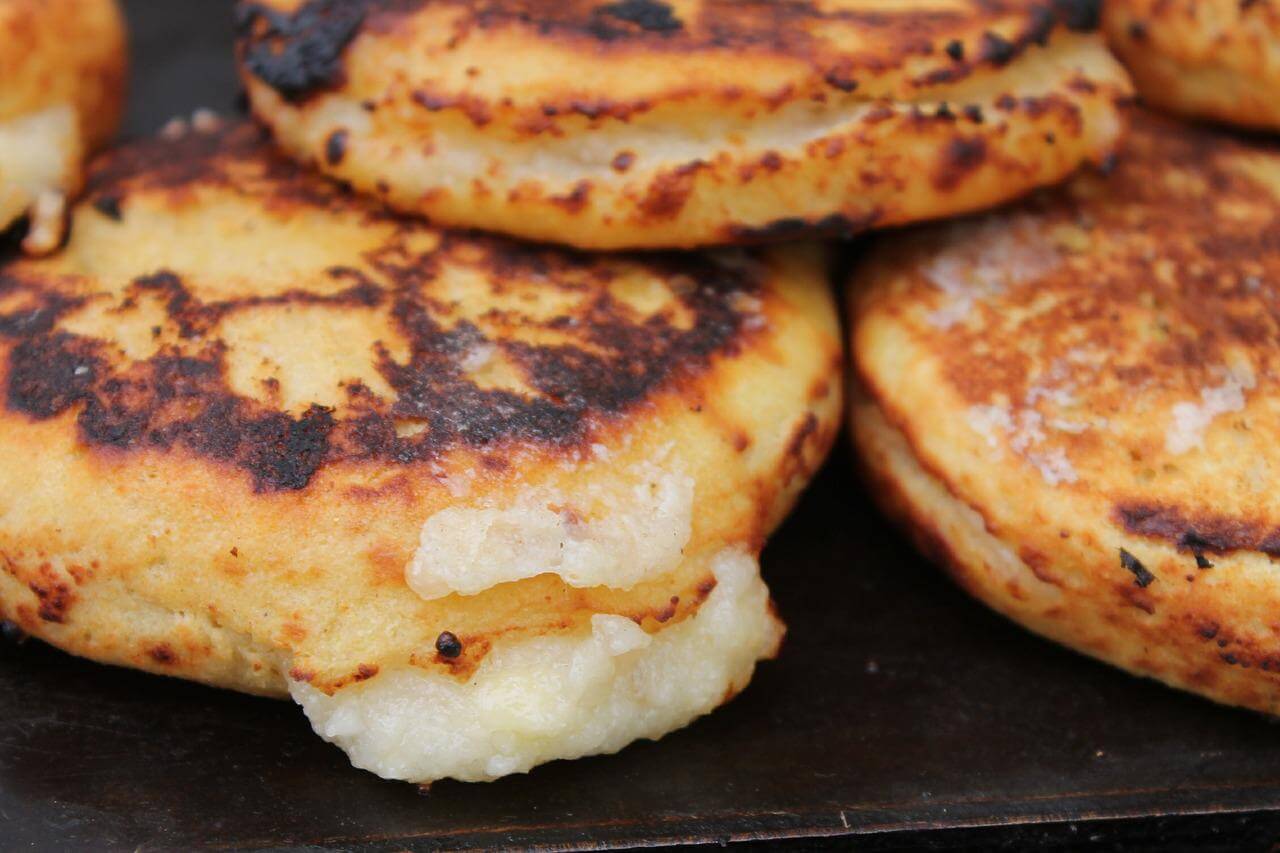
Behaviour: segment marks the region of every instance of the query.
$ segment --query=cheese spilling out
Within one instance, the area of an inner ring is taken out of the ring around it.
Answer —
[[[711,561],[717,585],[695,614],[650,636],[627,617],[605,614],[593,615],[589,631],[495,644],[471,678],[463,682],[444,674],[410,667],[388,668],[370,680],[346,687],[329,696],[301,681],[290,682],[290,690],[320,736],[344,749],[355,766],[387,778],[423,783],[447,777],[476,782],[526,771],[546,761],[615,752],[638,738],[657,739],[715,708],[749,683],[756,661],[774,655],[784,630],[773,614],[756,559],[739,549],[725,549]]]
[[[691,533],[694,481],[689,477],[646,462],[631,469],[631,486],[616,490],[588,486],[569,495],[549,488],[529,489],[508,506],[451,507],[431,515],[422,526],[419,547],[406,569],[406,583],[427,601],[452,594],[473,595],[499,584],[553,572],[568,585],[581,588],[600,586],[628,590],[640,582],[670,573],[679,563]]]

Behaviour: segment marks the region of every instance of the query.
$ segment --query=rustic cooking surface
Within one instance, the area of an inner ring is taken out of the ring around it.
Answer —
[[[317,845],[370,850],[517,844],[571,847],[769,838],[862,835],[862,843],[882,849],[920,843],[939,848],[1042,843],[1126,848],[1151,843],[1252,846],[1280,833],[1280,728],[1256,715],[1222,708],[1124,675],[1035,639],[967,600],[893,534],[860,493],[848,455],[841,451],[765,554],[765,574],[791,630],[782,659],[763,666],[751,688],[727,708],[660,742],[636,745],[617,756],[555,764],[489,785],[438,784],[428,793],[352,770],[343,755],[314,736],[297,707],[80,662],[37,643],[0,642],[0,837],[3,849],[183,849],[201,845],[303,847]],[[168,116],[202,106],[234,110],[226,0],[136,0],[128,4],[134,29],[135,77],[129,132],[153,132]]]

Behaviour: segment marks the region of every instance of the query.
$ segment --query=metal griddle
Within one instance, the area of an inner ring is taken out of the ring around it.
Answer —
[[[796,845],[873,848],[1022,848],[1028,845],[1125,849],[1155,845],[1224,849],[1261,847],[1280,834],[1280,726],[1133,678],[1026,634],[969,600],[886,526],[862,492],[848,454],[841,448],[765,555],[765,574],[791,630],[781,660],[763,665],[751,687],[728,707],[659,743],[640,743],[615,756],[557,763],[485,786],[443,782],[426,792],[351,769],[340,751],[315,738],[297,707],[79,661],[36,642],[0,644],[0,849],[189,849],[197,847],[324,847],[373,851],[511,845],[568,848],[789,839]],[[226,0],[132,0],[135,74],[128,133],[152,133],[170,116],[204,106],[232,112],[237,99]]]

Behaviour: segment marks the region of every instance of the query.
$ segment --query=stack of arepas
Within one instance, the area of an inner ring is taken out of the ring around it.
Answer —
[[[875,239],[853,275],[854,429],[878,496],[983,599],[1033,628],[1122,665],[1233,702],[1274,710],[1280,653],[1268,622],[1268,560],[1280,553],[1267,450],[1280,433],[1267,399],[1280,312],[1280,158],[1268,144],[1129,112],[1130,79],[1096,32],[1103,20],[1138,78],[1181,112],[1275,128],[1255,97],[1276,76],[1277,12],[1264,0],[1213,19],[1254,56],[1195,42],[1164,4],[1037,0],[928,2],[662,0],[245,0],[235,5],[236,50],[254,121],[200,116],[99,155],[79,174],[84,151],[108,137],[118,114],[125,44],[113,2],[0,1],[0,125],[0,217],[27,217],[0,263],[0,619],[78,655],[300,702],[317,731],[376,774],[418,782],[487,779],[669,733],[734,696],[783,638],[757,563],[762,546],[830,450],[844,406],[843,351],[824,238],[1017,206]],[[75,25],[82,41],[30,37]]]

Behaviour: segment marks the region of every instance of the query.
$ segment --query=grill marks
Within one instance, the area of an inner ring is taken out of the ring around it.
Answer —
[[[1130,533],[1160,539],[1172,544],[1180,551],[1192,554],[1199,568],[1208,568],[1213,565],[1204,557],[1205,553],[1226,554],[1237,551],[1257,551],[1274,558],[1280,558],[1280,529],[1265,522],[1203,513],[1191,516],[1178,507],[1143,503],[1119,504],[1115,509],[1115,518]]]
[[[657,255],[612,258],[607,264],[595,256],[517,244],[482,236],[445,235],[428,250],[410,248],[428,227],[401,220],[384,246],[349,267],[332,267],[323,274],[343,288],[305,289],[207,302],[174,270],[158,270],[136,278],[116,296],[93,295],[99,286],[42,282],[36,266],[19,260],[0,267],[0,295],[11,308],[0,316],[0,371],[7,410],[41,422],[74,412],[79,439],[89,446],[120,451],[181,449],[248,471],[258,492],[304,489],[322,466],[343,460],[371,460],[399,464],[429,461],[457,448],[477,448],[497,459],[505,446],[520,443],[568,449],[588,440],[593,426],[702,371],[713,357],[735,353],[746,318],[734,309],[743,293],[760,294],[761,266],[720,264],[706,258]],[[313,404],[298,415],[232,392],[228,377],[228,345],[220,336],[220,323],[237,313],[284,305],[328,306],[387,318],[408,347],[399,362],[384,345],[368,355],[394,394],[385,398],[354,381],[346,387],[347,402],[336,410]],[[230,163],[212,146],[205,155],[219,162],[175,163],[172,149],[160,148],[161,159],[187,174],[214,174],[213,184],[233,191],[266,187],[268,197],[292,198],[296,210],[310,211],[316,177],[262,177],[273,168],[260,144],[256,152],[232,151]],[[476,302],[497,304],[511,288],[570,296],[565,312],[541,321],[520,316],[508,332],[489,333],[459,313],[443,294],[458,269],[478,274]],[[151,357],[132,361],[111,341],[71,333],[59,323],[91,300],[110,299],[113,313],[158,306],[167,319],[154,333],[158,348]],[[609,293],[620,264],[664,284],[670,289],[670,308],[642,317]],[[464,366],[478,347],[494,349],[523,375],[531,393],[479,386]],[[118,198],[138,190],[130,174],[117,168],[116,178],[98,188]],[[364,202],[326,197],[323,205],[352,217],[363,216]],[[522,328],[555,335],[563,343],[532,343],[518,339]],[[397,435],[397,420],[421,421],[426,427],[412,436]],[[673,308],[693,322],[675,325]]]

